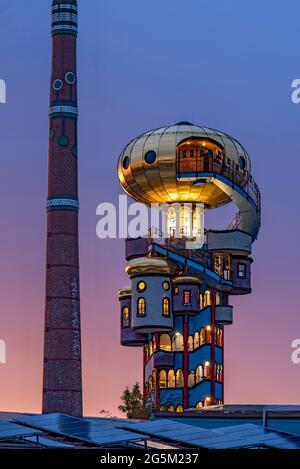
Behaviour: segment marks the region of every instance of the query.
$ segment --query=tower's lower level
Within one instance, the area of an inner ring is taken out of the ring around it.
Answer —
[[[143,385],[145,405],[159,411],[179,412],[189,408],[197,408],[224,403],[224,326],[232,323],[232,308],[229,304],[229,295],[250,293],[251,236],[239,229],[221,232],[213,231],[207,232],[205,246],[200,250],[185,250],[178,241],[169,239],[159,241],[149,238],[127,239],[126,246],[127,272],[132,282],[131,286],[118,291],[121,308],[121,345],[143,347]]]

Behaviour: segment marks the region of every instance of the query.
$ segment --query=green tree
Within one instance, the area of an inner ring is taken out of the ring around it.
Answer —
[[[141,392],[139,383],[136,383],[131,390],[127,387],[123,392],[121,398],[122,403],[119,407],[119,410],[124,413],[125,413],[128,419],[150,419],[151,409],[149,408],[144,409],[144,401],[143,396]]]

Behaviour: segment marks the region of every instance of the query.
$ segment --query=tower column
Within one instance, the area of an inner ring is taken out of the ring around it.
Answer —
[[[188,408],[189,406],[189,397],[188,399],[189,393],[188,383],[189,365],[189,357],[188,342],[189,330],[188,315],[183,316],[183,376],[184,380],[183,399],[183,406],[184,410]]]
[[[77,163],[77,119],[78,113],[77,100],[76,52],[77,30],[77,0],[52,0],[52,66],[50,91],[48,183],[47,216],[47,245],[46,278],[43,389],[43,413],[60,412],[77,416],[82,416],[82,386],[81,353],[79,270],[78,233],[78,213],[79,209]]]

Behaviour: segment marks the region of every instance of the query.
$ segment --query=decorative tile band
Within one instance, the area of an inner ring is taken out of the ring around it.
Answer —
[[[51,105],[49,111],[49,116],[65,116],[78,117],[78,110],[77,106],[63,105]]]
[[[59,22],[66,22],[77,23],[78,17],[76,13],[68,12],[59,12],[52,15],[52,23]]]
[[[54,12],[64,10],[72,10],[76,12],[77,12],[78,8],[77,6],[73,4],[69,4],[65,3],[66,4],[54,5],[52,7],[52,11]]]
[[[64,198],[52,198],[54,199],[49,199],[48,198],[46,208],[47,206],[47,211],[65,209],[69,210],[78,211],[79,209],[79,203],[78,199]]]
[[[77,35],[78,31],[78,29],[77,25],[69,23],[65,24],[61,23],[53,23],[51,30],[51,31],[53,35],[58,34],[68,34]]]

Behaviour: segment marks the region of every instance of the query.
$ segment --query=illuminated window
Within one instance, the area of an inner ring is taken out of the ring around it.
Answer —
[[[168,232],[171,237],[175,237],[176,233],[177,221],[177,213],[174,207],[170,207],[168,211]]]
[[[160,411],[163,412],[167,411],[166,410],[166,406],[165,405],[161,405],[160,407]]]
[[[148,383],[149,383],[148,386],[150,392],[153,387],[153,379],[152,374],[149,378]]]
[[[191,236],[191,224],[192,226],[191,219],[191,213],[189,207],[185,206],[182,206],[180,210],[180,224],[179,222],[180,228],[180,234],[187,237]]]
[[[204,294],[203,296],[200,292],[199,297],[200,309],[203,309],[204,307]]]
[[[175,410],[174,406],[173,405],[169,405],[168,408],[168,412],[174,412]]]
[[[153,353],[153,343],[150,339],[149,346],[149,357],[151,357]]]
[[[174,289],[174,295],[178,295],[179,291],[179,289],[180,288],[176,287]]]
[[[167,386],[167,375],[165,370],[161,370],[159,374],[159,387],[162,388],[166,388]]]
[[[129,308],[126,306],[124,306],[122,310],[122,327],[124,328],[129,327]]]
[[[176,372],[176,387],[180,387],[180,388],[184,386],[183,372],[182,369],[178,369]]]
[[[211,365],[209,361],[206,361],[205,364],[204,370],[204,375],[206,379],[211,379]]]
[[[195,332],[194,339],[194,349],[197,349],[200,345],[200,337],[199,332]]]
[[[171,337],[167,334],[162,334],[160,337],[160,349],[166,351],[171,351]]]
[[[193,336],[189,336],[188,339],[188,349],[189,351],[193,351],[194,349],[194,343]]]
[[[214,304],[219,305],[221,304],[221,300],[220,293],[218,292],[216,292],[216,297],[215,301],[216,303]]]
[[[142,317],[146,315],[146,302],[144,298],[139,298],[137,304],[137,315]]]
[[[246,277],[246,264],[240,263],[238,265],[238,278],[245,279]]]
[[[206,335],[205,330],[203,327],[200,331],[200,346],[204,345],[205,343],[205,339]]]
[[[210,305],[211,305],[211,297],[210,290],[206,290],[204,294],[204,307],[206,307]]]
[[[210,325],[207,325],[205,331],[205,342],[209,344],[212,342],[212,329]]]
[[[175,351],[183,351],[183,337],[181,333],[177,332],[176,332],[173,337],[172,340],[172,350]]]
[[[195,384],[195,373],[193,370],[189,372],[188,377],[188,387],[193,387]]]
[[[164,298],[163,301],[163,316],[168,317],[170,316],[170,302],[169,298]]]
[[[196,406],[197,409],[198,407],[198,409],[203,407],[203,402],[201,401],[199,401]]]
[[[176,408],[176,412],[181,413],[179,412],[183,412],[183,406],[182,405],[178,405]]]
[[[203,366],[201,365],[199,365],[196,370],[196,384],[197,384],[203,380]]]
[[[170,283],[168,281],[164,281],[162,285],[164,290],[167,291],[170,289]]]
[[[201,235],[201,213],[199,208],[197,206],[193,211],[193,236],[197,238],[198,237]]]
[[[174,370],[169,370],[168,375],[168,388],[175,388],[175,374]]]
[[[139,281],[141,282],[138,282],[137,286],[137,290],[140,292],[142,292],[146,289],[146,285],[144,281]]]
[[[191,303],[191,291],[189,290],[184,290],[183,295],[183,299],[184,305],[190,305]]]

